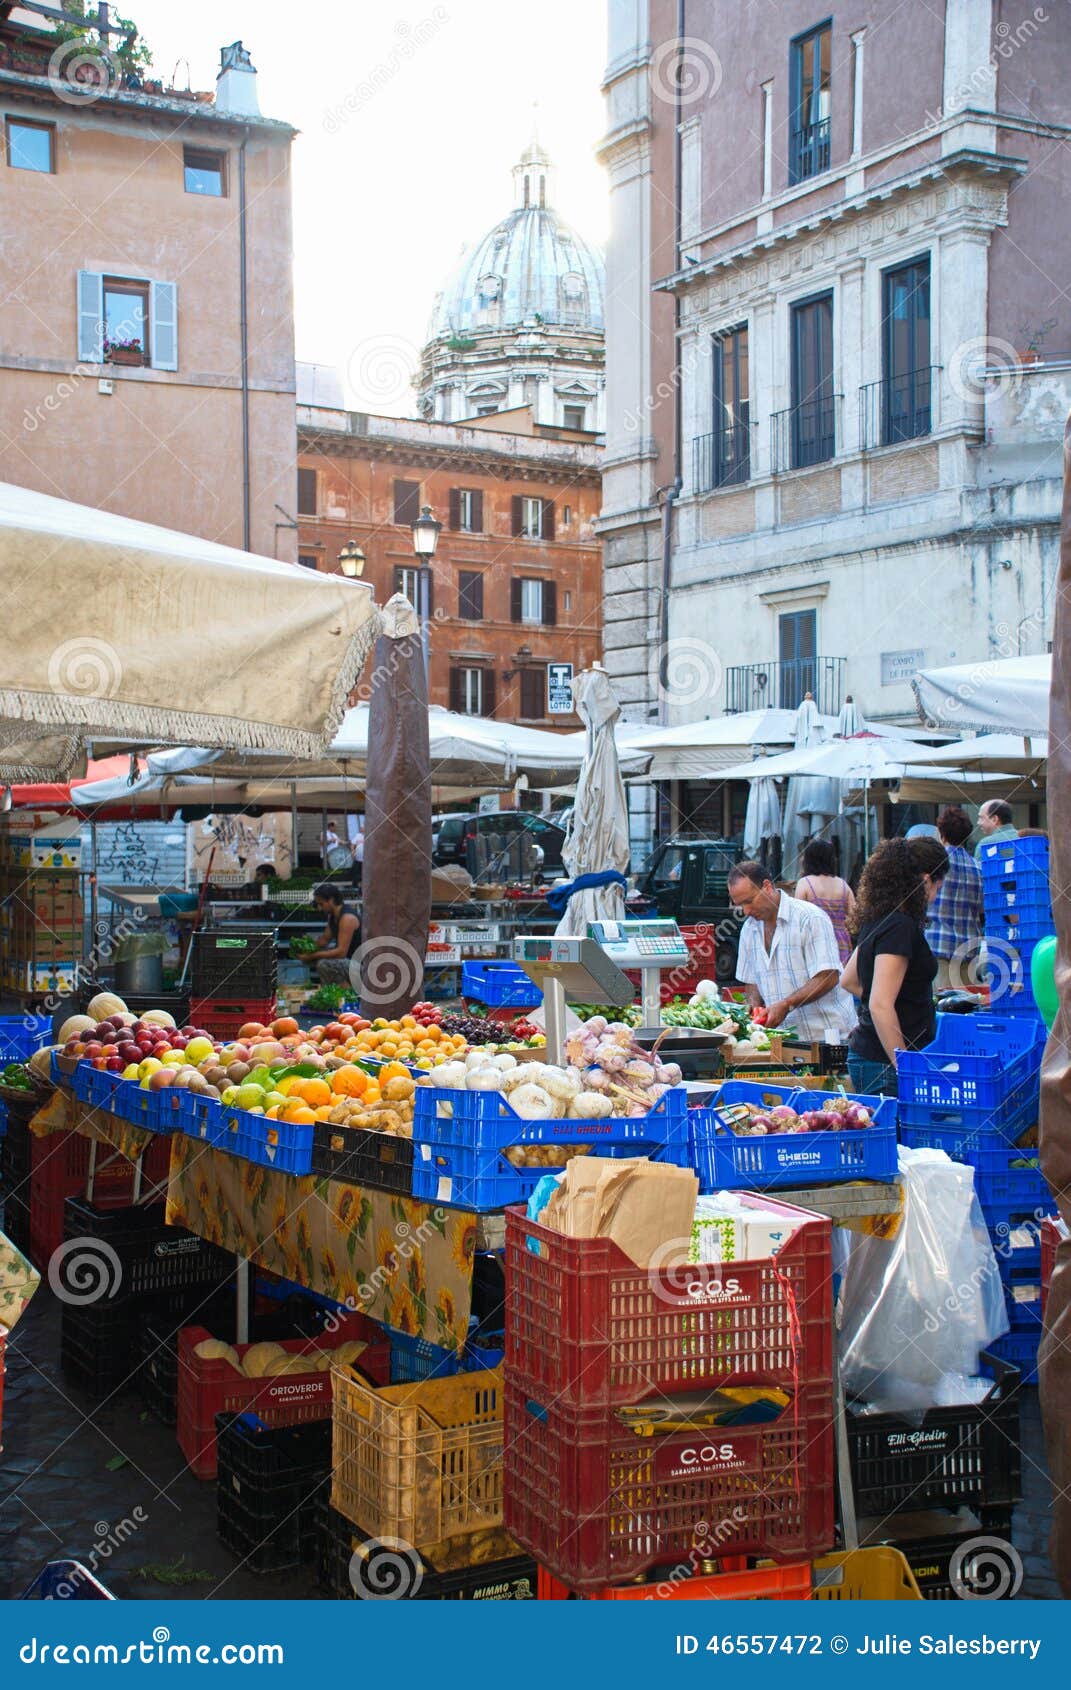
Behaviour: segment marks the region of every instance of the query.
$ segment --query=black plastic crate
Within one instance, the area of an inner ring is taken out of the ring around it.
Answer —
[[[223,999],[264,998],[274,995],[277,983],[276,932],[274,928],[239,933],[226,928],[219,930],[202,930],[194,934],[192,967],[193,999],[212,997]]]
[[[1017,1591],[1022,1566],[1011,1542],[1011,1510],[995,1511],[983,1521],[949,1514],[943,1521],[929,1515],[923,1535],[883,1536],[882,1540],[901,1550],[907,1559],[924,1600],[970,1601],[972,1591],[992,1599],[1011,1599]],[[955,1560],[958,1582],[969,1593],[964,1597],[952,1579]],[[1006,1541],[1009,1554],[1003,1556],[993,1539]],[[978,1550],[973,1547],[980,1539],[985,1541]]]
[[[187,1286],[149,1295],[130,1293],[83,1303],[62,1302],[60,1354],[63,1371],[68,1380],[98,1400],[124,1390],[140,1388],[143,1365],[142,1327],[152,1320],[164,1331],[176,1331],[219,1306],[217,1298],[234,1295],[231,1287]]]
[[[224,1280],[233,1270],[233,1256],[191,1232],[165,1224],[165,1202],[111,1209],[101,1209],[79,1197],[69,1197],[64,1205],[64,1237],[66,1241],[86,1239],[85,1258],[96,1258],[104,1283],[115,1282],[112,1293],[117,1296],[142,1295],[169,1292],[186,1286],[207,1285]],[[62,1264],[61,1277],[74,1279],[82,1252],[71,1251]],[[121,1269],[117,1276],[109,1251],[117,1258]],[[98,1253],[93,1250],[94,1241],[103,1247]]]
[[[372,1589],[386,1595],[401,1590],[403,1582],[413,1593],[409,1600],[529,1600],[537,1597],[537,1562],[523,1555],[440,1573],[430,1570],[414,1550],[400,1560],[397,1554],[388,1552],[383,1566],[377,1570],[374,1559],[366,1565]],[[364,1533],[324,1500],[318,1505],[317,1583],[333,1599],[356,1599],[358,1594],[349,1576],[354,1552],[373,1535]]]
[[[847,1423],[852,1476],[857,1512],[869,1516],[888,1516],[898,1511],[967,1506],[975,1510],[1010,1507],[1021,1498],[1021,1454],[1019,1438],[1019,1370],[986,1351],[981,1358],[983,1369],[994,1381],[985,1399],[977,1404],[928,1410],[918,1425],[893,1414],[854,1414],[849,1404]]]
[[[412,1140],[377,1131],[352,1128],[327,1121],[313,1123],[312,1172],[318,1176],[410,1196],[412,1192],[413,1150]]]
[[[151,1310],[140,1320],[140,1349],[141,1363],[137,1381],[144,1406],[164,1425],[175,1426],[177,1417],[178,1361],[178,1339],[182,1326],[195,1321],[213,1336],[234,1344],[236,1329],[235,1287],[232,1280],[210,1292],[207,1301],[196,1297],[181,1296],[182,1313],[178,1319],[164,1311]]]
[[[331,1465],[331,1419],[289,1427],[268,1428],[254,1414],[216,1415],[217,1449],[217,1529],[222,1542],[255,1574],[290,1570],[314,1559],[317,1549],[317,1503],[326,1497]]]

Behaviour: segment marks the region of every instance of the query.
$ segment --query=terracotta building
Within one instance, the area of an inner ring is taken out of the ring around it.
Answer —
[[[601,558],[593,527],[601,500],[600,449],[588,435],[537,426],[526,408],[488,418],[489,427],[374,416],[321,406],[298,405],[298,525],[300,561],[308,567],[337,571],[342,550],[355,545],[364,555],[362,570],[380,603],[399,590],[424,609],[411,526],[426,505],[442,526],[428,584],[431,701],[464,713],[575,729],[563,665],[579,670],[601,655]]]
[[[0,479],[281,558],[296,557],[295,532],[276,507],[293,510],[295,482],[293,305],[291,283],[290,126],[260,115],[254,70],[240,42],[225,49],[214,95],[162,87],[135,59],[122,35],[63,45],[44,12],[27,25],[0,6],[0,196],[5,235],[0,247],[0,289],[5,302],[0,337]],[[24,20],[38,9],[22,5],[13,15]]]

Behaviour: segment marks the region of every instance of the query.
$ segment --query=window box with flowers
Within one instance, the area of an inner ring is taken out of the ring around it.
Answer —
[[[137,338],[111,340],[106,337],[103,343],[104,360],[115,365],[145,366],[145,354],[141,340]]]

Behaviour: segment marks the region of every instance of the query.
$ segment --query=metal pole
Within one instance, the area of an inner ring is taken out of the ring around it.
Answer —
[[[291,872],[296,871],[298,865],[299,845],[299,831],[296,789],[296,782],[291,781],[290,785],[291,805]]]
[[[240,1255],[237,1259],[236,1284],[236,1343],[245,1345],[249,1341],[251,1262]]]
[[[420,568],[420,595],[421,607],[420,612],[422,653],[430,704],[430,647],[429,632],[430,610],[430,568],[423,564]]]

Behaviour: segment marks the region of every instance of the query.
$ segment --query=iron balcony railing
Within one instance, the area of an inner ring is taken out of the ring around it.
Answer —
[[[795,405],[771,415],[771,467],[774,474],[811,466],[833,458],[836,450],[836,395]]]
[[[863,451],[919,438],[931,432],[934,420],[937,366],[929,366],[864,385],[859,390],[860,424],[860,443]]]
[[[844,701],[844,680],[846,661],[843,657],[814,656],[729,667],[726,672],[726,709],[730,712],[741,712],[765,708],[796,709],[809,692],[823,715],[838,715]]]
[[[794,184],[826,171],[830,165],[830,120],[827,118],[815,123],[802,125],[790,133],[790,181]]]
[[[750,426],[746,407],[742,407],[740,418],[722,429],[693,438],[693,485],[696,492],[707,492],[719,487],[742,484],[750,478]]]

